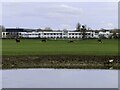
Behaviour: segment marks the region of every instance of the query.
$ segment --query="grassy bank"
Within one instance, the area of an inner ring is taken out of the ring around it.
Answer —
[[[2,40],[2,50],[3,60],[2,65],[3,69],[18,68],[71,68],[90,69],[109,69],[111,66],[113,69],[117,69],[120,68],[119,62],[118,49],[118,40],[112,39],[106,39],[102,40],[103,42],[104,43],[99,43],[98,44],[97,39],[83,40],[76,40],[70,44],[68,40],[49,40],[46,42],[40,42],[42,41],[38,39],[32,40],[34,39],[22,39],[20,43],[16,43],[15,40],[5,39],[7,40]],[[114,61],[115,62],[111,65],[105,65],[104,63],[109,61],[109,60],[113,59]]]
[[[75,56],[77,55],[72,56],[68,56],[64,55],[66,56],[61,55],[63,56],[57,55],[46,55],[48,56],[44,55],[46,56],[3,56],[3,69],[18,68],[72,68],[89,69],[109,69],[111,66],[113,69],[117,69],[120,68],[120,61],[118,56]],[[114,60],[113,64],[107,64],[105,65],[104,63],[112,59]]]

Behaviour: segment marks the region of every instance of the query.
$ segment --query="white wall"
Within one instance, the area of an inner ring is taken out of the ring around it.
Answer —
[[[82,33],[80,32],[66,32],[60,31],[62,32],[58,32],[54,31],[56,32],[19,32],[19,36],[25,38],[82,38]],[[86,32],[87,36],[86,34],[86,38],[99,38],[99,35],[102,34],[107,38],[113,33],[107,32],[101,32],[97,33],[93,32]],[[6,33],[8,32],[2,32],[2,38],[6,38]]]

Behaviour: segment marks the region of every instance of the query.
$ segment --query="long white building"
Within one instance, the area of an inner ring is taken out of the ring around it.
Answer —
[[[60,32],[55,31],[53,32],[19,32],[19,36],[25,38],[82,38],[82,33],[80,32],[66,32],[58,31]],[[86,32],[86,38],[92,38],[92,33],[90,32]]]
[[[71,38],[75,39],[79,38],[77,39],[82,38],[82,32],[68,31],[67,32],[63,31],[48,31],[50,32],[46,31],[38,31],[40,32],[34,31],[30,31],[32,32],[20,32],[14,33],[17,35],[22,38]],[[85,35],[86,38],[99,38],[99,35],[103,35],[104,37],[109,38],[110,34],[111,35],[113,34],[109,32],[111,31],[101,32],[103,31],[98,32],[90,31],[91,32],[86,32]],[[8,36],[13,34],[13,31],[12,34],[9,32],[2,32],[2,38],[7,38]]]

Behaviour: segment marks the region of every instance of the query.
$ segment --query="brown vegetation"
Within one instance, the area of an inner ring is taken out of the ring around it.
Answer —
[[[71,68],[88,69],[109,69],[111,66],[113,69],[117,69],[120,68],[120,63],[119,56],[75,56],[77,55],[70,56],[66,56],[60,55],[62,56],[58,55],[59,56],[55,55],[50,55],[44,56],[45,55],[41,56],[3,56],[2,61],[3,61],[2,63],[2,67],[3,69],[20,68]],[[113,59],[114,61],[112,65],[106,65],[103,63],[110,61],[108,60]]]

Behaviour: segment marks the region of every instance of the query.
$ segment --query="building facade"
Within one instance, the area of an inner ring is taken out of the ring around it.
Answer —
[[[14,38],[18,37],[25,38],[55,38],[55,39],[59,38],[63,38],[76,39],[82,38],[83,35],[82,32],[68,31],[34,31],[36,30],[32,31],[28,31],[23,29],[6,29],[6,31],[2,32],[2,38]],[[100,36],[101,35],[105,37],[105,38],[109,38],[113,33],[110,33],[110,31],[103,32],[101,31],[96,32],[94,31],[89,31],[85,32],[85,38],[99,38]]]

